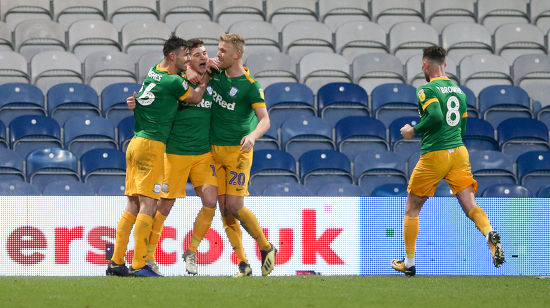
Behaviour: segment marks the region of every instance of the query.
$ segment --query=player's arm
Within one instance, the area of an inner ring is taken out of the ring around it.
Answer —
[[[443,123],[443,116],[440,105],[439,103],[433,103],[428,106],[425,110],[427,113],[427,117],[422,121],[413,127],[414,133],[417,134],[425,133],[426,132],[440,129]]]
[[[266,131],[270,128],[270,121],[268,113],[265,105],[254,108],[254,111],[258,119],[258,123],[255,129],[249,134],[245,136],[241,139],[241,148],[240,150],[244,152],[248,152],[252,149],[254,145],[256,140],[264,135]]]
[[[190,87],[188,83],[189,81],[182,77],[183,82],[182,83],[184,89],[186,89],[185,93],[179,97],[178,101],[184,101],[189,104],[197,104],[201,102],[203,98],[207,83],[208,83],[209,77],[207,74],[203,74],[200,79],[195,88]]]

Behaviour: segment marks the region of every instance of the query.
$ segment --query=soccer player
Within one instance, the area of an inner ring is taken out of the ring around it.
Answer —
[[[402,260],[393,259],[392,266],[395,270],[402,272],[409,276],[415,276],[415,249],[416,241],[419,231],[419,213],[427,198],[433,196],[439,182],[444,179],[448,182],[453,192],[456,196],[465,214],[471,219],[486,238],[495,267],[500,267],[504,261],[504,256],[499,234],[493,230],[485,211],[476,205],[474,195],[477,190],[477,184],[472,175],[468,152],[461,140],[465,133],[467,112],[466,97],[462,90],[445,75],[445,63],[446,51],[442,47],[434,46],[423,49],[422,69],[428,84],[417,88],[418,108],[421,119],[419,123],[413,127],[408,124],[404,125],[400,130],[403,137],[408,140],[418,134],[422,134],[421,157],[413,171],[408,186],[408,195],[403,225],[403,233],[406,253],[406,257]]]
[[[135,124],[134,129],[134,137],[129,144],[126,155],[126,189],[125,193],[128,197],[128,202],[117,227],[116,239],[113,257],[109,263],[106,271],[107,275],[127,276],[131,274],[144,277],[159,276],[146,263],[147,247],[151,233],[158,200],[160,195],[164,171],[164,158],[165,146],[178,106],[178,100],[185,100],[196,103],[201,102],[206,86],[204,82],[192,90],[188,82],[179,75],[186,66],[188,59],[188,53],[185,40],[172,35],[165,43],[163,49],[164,57],[162,61],[150,69],[136,99],[138,103],[134,111]],[[135,250],[130,271],[125,265],[124,258],[131,229],[134,224]]]

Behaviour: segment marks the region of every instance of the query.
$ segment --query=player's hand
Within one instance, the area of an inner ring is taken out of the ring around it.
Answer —
[[[137,93],[134,91],[132,96],[128,97],[126,100],[127,105],[130,110],[134,110],[136,106],[136,99]]]
[[[219,70],[219,59],[217,58],[209,58],[207,64],[207,72],[210,73],[211,73],[211,68],[213,68],[217,70]]]
[[[194,84],[200,84],[201,80],[201,76],[195,71],[191,69],[187,69],[186,73],[187,77],[188,80]]]
[[[402,135],[404,139],[410,139],[414,137],[415,135],[414,129],[410,124],[406,124],[400,129],[401,135]]]
[[[248,152],[252,150],[255,143],[255,138],[250,134],[245,136],[241,139],[240,145],[241,145],[240,151],[244,152]]]

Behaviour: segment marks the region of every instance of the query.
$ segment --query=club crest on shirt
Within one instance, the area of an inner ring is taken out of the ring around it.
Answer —
[[[211,86],[208,86],[206,90],[207,90],[208,95],[212,95],[212,92],[213,90]]]
[[[418,95],[418,97],[420,101],[424,101],[426,97],[425,92],[424,94],[424,89],[420,89],[422,90],[419,90]]]
[[[238,90],[237,88],[233,87],[232,87],[229,93],[229,96],[233,97],[237,94]]]
[[[182,83],[182,86],[184,90],[187,90],[188,88],[188,84],[186,80],[185,79]]]

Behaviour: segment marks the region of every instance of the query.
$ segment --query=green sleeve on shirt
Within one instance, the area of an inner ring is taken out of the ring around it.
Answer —
[[[437,130],[441,128],[443,121],[443,117],[440,105],[439,103],[432,103],[427,107],[425,111],[427,111],[428,115],[425,119],[418,124],[414,126],[414,130],[416,134],[424,133],[428,131]]]

